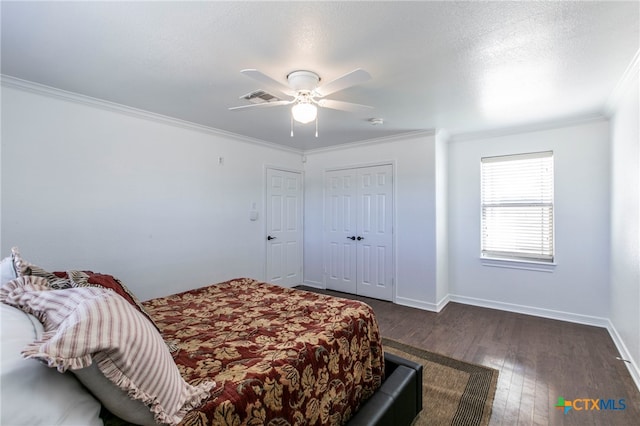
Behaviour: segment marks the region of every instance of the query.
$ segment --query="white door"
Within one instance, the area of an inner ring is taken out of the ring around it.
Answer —
[[[324,235],[325,247],[326,287],[334,290],[357,294],[356,267],[357,230],[356,221],[356,203],[357,174],[355,170],[340,170],[327,173],[325,185],[325,207],[326,211],[325,218],[326,222]]]
[[[392,165],[379,166],[363,168],[358,170],[358,202],[357,269],[357,294],[385,300],[392,300],[393,261],[392,244]]]
[[[266,281],[286,287],[291,287],[302,283],[302,249],[303,245],[302,212],[302,178],[301,173],[269,168],[267,172],[266,181],[266,232],[265,239],[267,247],[266,266]]]
[[[384,165],[327,172],[325,186],[325,251],[326,283],[327,288],[385,300],[393,300],[393,222],[392,218],[393,204],[392,165]]]

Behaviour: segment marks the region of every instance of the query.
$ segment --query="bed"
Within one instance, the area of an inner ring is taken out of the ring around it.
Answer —
[[[23,261],[19,257],[11,261],[16,272],[13,281],[4,276],[0,297],[3,302],[3,359],[7,333],[19,333],[22,356],[21,372],[9,380],[3,371],[3,407],[15,404],[5,398],[7,384],[21,382],[25,372],[37,367],[52,370],[25,358],[35,358],[66,374],[54,374],[67,379],[74,376],[101,402],[97,409],[106,424],[254,425],[317,424],[388,424],[392,419],[408,425],[422,407],[420,366],[384,354],[377,322],[372,308],[361,302],[276,286],[247,278],[236,279],[141,303],[119,280],[112,276],[85,271],[47,272]],[[42,331],[33,326],[35,336],[25,336],[26,328],[5,327],[5,310],[19,308],[30,323],[42,322]],[[96,315],[94,335],[82,350],[77,348],[78,336],[84,336],[91,327],[79,326],[87,315]],[[84,398],[79,406],[90,416],[95,417],[96,407],[86,400],[86,390],[80,387],[71,398]],[[158,380],[160,376],[175,392],[158,397],[153,388]],[[94,346],[110,332],[113,336],[108,346]],[[52,311],[51,305],[66,305],[63,315]],[[123,335],[122,329],[136,328],[132,335]],[[48,388],[38,385],[39,391],[49,396]],[[45,420],[55,424],[50,413]],[[93,419],[84,424],[101,424]],[[31,419],[22,424],[38,424]],[[13,416],[24,414],[16,409]],[[156,358],[148,358],[150,351]]]
[[[273,285],[243,278],[144,302],[145,306],[160,328],[165,338],[180,347],[174,358],[182,376],[190,383],[198,383],[206,377],[214,379],[217,385],[205,403],[185,416],[183,425],[217,422],[229,424],[264,424],[266,419],[283,424],[343,424],[376,391],[384,377],[384,360],[377,322],[371,308],[363,303]]]

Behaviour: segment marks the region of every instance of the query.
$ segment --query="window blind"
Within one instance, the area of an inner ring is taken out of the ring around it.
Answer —
[[[553,200],[554,196],[553,173],[553,152],[544,152],[481,158],[481,185],[482,235],[481,248],[483,257],[542,261],[551,263],[554,257]]]

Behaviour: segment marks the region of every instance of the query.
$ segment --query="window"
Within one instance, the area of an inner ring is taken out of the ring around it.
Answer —
[[[485,258],[541,262],[554,262],[553,193],[553,152],[541,152],[537,153],[481,158],[481,227],[482,231],[481,256]]]

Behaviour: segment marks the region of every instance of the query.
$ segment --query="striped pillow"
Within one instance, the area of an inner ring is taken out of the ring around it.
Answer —
[[[22,257],[18,248],[14,247],[11,249],[12,253],[13,268],[16,272],[16,276],[33,276],[46,278],[47,282],[47,286],[53,289],[65,289],[73,287],[88,287],[90,286],[101,287],[113,290],[129,302],[151,322],[158,331],[160,330],[137,297],[117,278],[111,275],[96,273],[89,271],[70,270],[66,272],[50,272],[34,264],[27,261]],[[170,342],[166,342],[171,352],[177,351],[178,347],[174,344]]]
[[[71,282],[73,287],[100,287],[112,290],[121,296],[150,321],[159,332],[160,330],[137,297],[117,278],[111,275],[96,273],[89,271],[70,270],[65,273],[56,271],[54,276],[66,276]],[[52,287],[51,279],[49,285]]]
[[[15,270],[18,277],[25,275],[29,275],[30,273],[29,264],[22,257],[17,247],[12,247],[11,252]]]
[[[46,278],[48,282],[48,287],[59,289],[72,287],[73,285],[72,281],[64,277],[59,277],[52,273],[45,270],[44,269],[25,260],[20,253],[19,249],[16,246],[11,249],[15,269],[18,277],[27,275],[31,275]]]
[[[61,372],[85,368],[96,362],[99,369],[109,380],[128,393],[131,398],[138,400],[149,406],[157,422],[172,425],[179,423],[186,413],[202,403],[215,383],[206,382],[194,387],[184,382],[167,348],[158,332],[148,320],[121,297],[112,291],[97,287],[77,288],[58,290],[47,287],[45,278],[25,276],[9,282],[0,291],[0,300],[35,315],[44,323],[45,331],[41,339],[27,346],[23,352],[23,357],[41,359]]]

